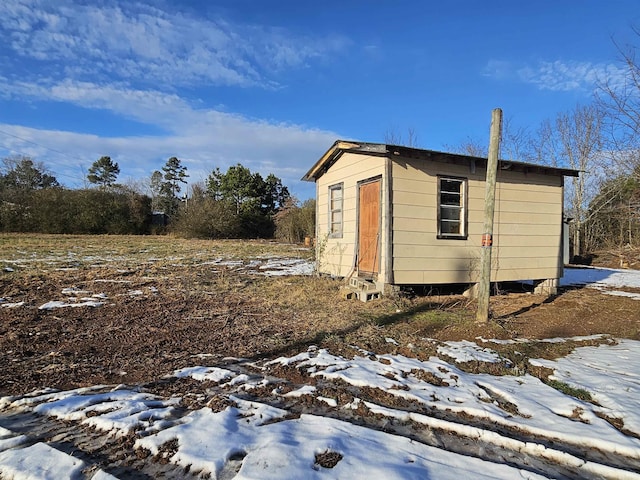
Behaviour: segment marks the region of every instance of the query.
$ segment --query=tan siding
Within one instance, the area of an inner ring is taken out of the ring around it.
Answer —
[[[419,247],[406,248],[406,253],[414,253],[416,256],[409,256],[395,257],[397,269],[418,270],[434,271],[435,270],[446,270],[448,267],[460,269],[462,264],[466,270],[471,266],[476,266],[476,262],[480,260],[480,249],[477,249],[477,256],[472,255],[465,257],[450,257],[444,251],[435,249],[431,251],[431,255],[428,259],[415,257],[421,253],[422,253]],[[504,249],[499,252],[501,254],[491,260],[495,270],[521,268],[520,255],[512,249]],[[555,267],[557,260],[557,256],[551,255],[539,246],[540,256],[530,258],[526,268],[537,267],[543,265]],[[493,249],[497,256],[499,249]]]
[[[555,224],[560,225],[561,217],[559,211],[556,216],[537,212],[537,205],[524,202],[521,205],[523,210],[519,212],[513,212],[498,210],[498,205],[496,206],[495,219],[500,221],[495,223],[500,225],[503,228],[508,225],[548,225]]]
[[[394,281],[398,284],[410,285],[412,284],[416,285],[425,283],[424,278],[424,272],[420,271],[414,271],[400,270],[396,268],[394,270]],[[456,283],[455,281],[451,283]]]
[[[537,249],[541,249],[547,251],[547,255],[558,255],[559,242],[557,242],[555,236],[547,235],[502,235],[498,236],[494,235],[494,250],[499,247],[502,253],[514,256],[523,256],[523,249],[526,250],[524,254],[528,257],[542,254]],[[560,231],[557,236],[561,236]],[[507,249],[513,249],[513,251]],[[556,244],[558,244],[555,249]]]
[[[435,237],[436,233],[433,229],[433,224],[436,219],[416,219],[405,216],[398,216],[394,215],[393,223],[394,227],[394,244],[397,244],[397,236],[403,233],[412,234],[416,232],[422,233],[429,232]]]
[[[501,190],[498,192],[502,201],[515,201],[520,202],[524,200],[539,203],[556,204],[557,199],[557,195],[555,192],[547,190],[543,191],[519,190],[511,188],[501,184]],[[483,192],[482,197],[483,199],[484,194]]]
[[[393,237],[393,277],[395,283],[455,283],[475,281],[476,268],[481,254],[480,239],[483,232],[484,170],[479,168],[472,174],[469,166],[394,157],[392,161]],[[507,171],[499,171],[496,193],[492,279],[497,281],[554,278],[559,275],[562,207],[562,177]],[[322,254],[318,265],[321,272],[342,276],[350,275],[355,259],[357,220],[356,202],[358,182],[378,176],[383,176],[383,192],[386,187],[384,157],[345,153],[317,181],[317,226],[319,249]],[[437,239],[437,174],[468,178],[467,227],[468,238],[463,240],[449,240]],[[328,186],[343,182],[343,238],[328,238]],[[386,236],[381,232],[381,252],[386,252]],[[382,202],[383,226],[388,210],[387,206]],[[385,258],[381,262],[381,278],[385,278]]]
[[[394,192],[394,205],[405,206],[419,206],[423,208],[426,207],[436,207],[437,195],[433,192],[417,192],[397,191]]]
[[[384,157],[380,157],[345,153],[330,167],[328,171],[317,180],[318,188],[317,200],[318,206],[317,228],[321,254],[318,261],[318,268],[319,272],[343,277],[350,274],[355,261],[357,222],[357,190],[358,182],[374,177],[384,175]],[[328,205],[328,187],[343,182],[343,233],[342,238],[330,238],[327,233],[329,220]],[[386,246],[382,240],[381,251],[385,251]],[[386,215],[386,210],[383,205],[382,215]]]
[[[407,205],[398,204],[394,202],[394,210],[401,210],[402,218],[425,220],[429,221],[433,225],[428,229],[435,231],[436,226],[437,212],[435,206]]]
[[[478,168],[473,175],[467,166],[411,159],[394,159],[393,172],[393,190],[394,208],[393,212],[394,240],[393,256],[394,278],[396,283],[453,283],[474,281],[475,271],[481,254],[480,240],[483,232],[484,186],[485,171]],[[492,279],[496,281],[554,278],[559,274],[562,208],[562,185],[560,177],[502,171],[498,175],[495,216]],[[437,240],[437,175],[451,175],[468,179],[468,238],[464,240]]]
[[[480,204],[480,208],[484,202],[485,194],[485,189],[484,182],[475,181],[470,179],[469,182],[469,189],[468,193],[469,197],[469,207],[473,208],[479,206]]]
[[[467,272],[452,270],[438,272],[438,282],[433,282],[433,273],[422,271],[399,270],[394,274],[396,275],[395,280],[396,284],[401,285],[424,284],[449,283],[471,283],[474,281]]]
[[[500,238],[516,236],[520,237],[537,236],[537,235],[550,236],[554,237],[560,234],[562,226],[554,224],[512,224],[514,223],[505,226],[501,225],[496,225],[497,228],[494,229],[495,236]]]
[[[402,271],[420,271],[431,274],[438,272],[450,271],[467,272],[473,272],[480,260],[472,258],[466,259],[434,258],[428,259],[402,258],[397,258],[395,261],[397,270]]]
[[[400,192],[421,193],[435,196],[432,189],[429,189],[425,183],[425,180],[419,178],[423,175],[416,173],[410,178],[400,178],[394,177],[394,193]]]
[[[506,201],[500,198],[500,213],[513,213],[522,214],[523,201],[529,205],[530,209],[534,209],[537,214],[557,215],[561,213],[562,206],[554,203],[526,202],[526,200],[516,201]]]
[[[528,269],[532,268],[534,269],[549,268],[555,271],[558,264],[557,261],[557,256],[534,257],[532,256],[528,261],[526,268]],[[505,258],[501,256],[494,262],[498,270],[502,269],[511,270],[519,269],[523,268],[522,263],[519,257]]]
[[[562,186],[562,179],[559,175],[557,176],[529,173],[525,174],[520,172],[507,171],[501,170],[498,174],[498,181],[502,183],[505,188],[509,189],[520,190],[524,189],[530,191],[532,190],[547,191],[547,186],[558,187]]]
[[[405,273],[411,272],[412,277],[421,273],[426,283],[458,283],[476,280],[479,257],[463,259],[437,258],[428,260],[424,259],[418,260],[411,258],[394,259],[398,283],[402,283],[402,279]],[[527,266],[523,267],[518,259],[492,259],[492,281],[500,281],[533,279],[556,278],[559,273],[559,268],[557,264],[557,257],[533,258]],[[438,280],[445,277],[454,272],[457,280]],[[520,276],[512,277],[515,272]]]
[[[408,285],[415,284],[434,284],[457,283],[472,283],[478,280],[470,276],[468,272],[454,271],[433,272],[413,271],[402,271],[397,273],[396,283]],[[493,281],[508,281],[513,278],[521,279],[525,279],[530,276],[533,279],[543,279],[548,278],[549,269],[529,269],[523,270],[501,270],[501,277],[497,279],[493,279]]]
[[[440,245],[396,245],[396,250],[394,258],[400,262],[394,265],[398,268],[407,268],[410,262],[414,262],[418,265],[420,269],[424,269],[426,265],[431,265],[434,260],[445,260],[453,261],[457,259],[462,255],[466,257],[468,254],[468,247],[463,245],[457,248],[455,247],[444,248]],[[454,255],[457,251],[460,255]]]
[[[397,232],[395,239],[395,258],[457,258],[461,255],[468,256],[468,248],[480,248],[480,239],[473,241],[472,245],[458,240],[447,240],[437,239],[435,234],[419,232]],[[548,246],[552,240],[546,235],[513,235],[509,236],[494,236],[494,243],[493,252],[499,251],[500,255],[507,255],[513,257],[522,256],[521,248],[527,248],[529,256],[533,257],[553,255]]]

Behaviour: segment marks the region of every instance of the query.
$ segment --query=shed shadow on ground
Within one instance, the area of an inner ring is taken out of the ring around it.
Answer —
[[[391,314],[384,314],[372,317],[364,317],[346,328],[325,331],[321,331],[312,336],[293,342],[271,350],[263,351],[249,358],[252,361],[258,361],[267,358],[274,358],[280,356],[288,355],[302,351],[313,345],[318,346],[331,337],[344,337],[354,333],[360,329],[371,325],[382,327],[405,321],[418,315],[440,310],[441,311],[446,307],[453,308],[462,301],[465,300],[464,297],[458,296],[443,300],[441,295],[432,301],[428,301],[407,309]]]
[[[499,324],[507,320],[515,318],[526,313],[534,311],[543,306],[552,304],[568,292],[576,290],[581,290],[585,288],[587,284],[576,284],[574,285],[567,285],[559,287],[557,293],[552,295],[546,296],[541,300],[538,300],[542,295],[536,295],[530,304],[508,312],[497,315],[493,315],[491,319]],[[527,293],[534,294],[534,288],[531,283],[513,282],[507,282],[496,286],[497,291],[494,293],[492,290],[492,295],[503,295]]]
[[[457,315],[464,320],[472,317],[476,302],[462,295],[470,284],[462,284],[402,286],[402,294],[412,298],[421,298],[420,302],[413,307],[393,313],[364,317],[345,328],[318,332],[311,336],[261,353],[251,358],[256,359],[286,355],[305,349],[312,345],[321,345],[329,336],[345,337],[364,327],[372,325],[383,327],[410,320],[423,315],[441,312],[443,316],[430,318],[419,332],[425,337],[437,333],[450,319],[452,315]],[[565,269],[565,281],[570,284],[559,287],[557,294],[549,296],[534,295],[526,305],[513,304],[513,308],[502,308],[500,314],[490,310],[490,321],[504,328],[504,323],[528,312],[534,312],[539,308],[551,304],[562,297],[566,292],[583,289],[587,284],[603,280],[609,277],[616,270],[572,267]],[[498,297],[513,294],[533,294],[534,287],[532,282],[501,282],[492,283],[490,305]]]

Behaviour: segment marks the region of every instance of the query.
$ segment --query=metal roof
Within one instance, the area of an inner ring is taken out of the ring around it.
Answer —
[[[337,140],[320,158],[301,179],[305,181],[315,181],[327,171],[330,167],[343,153],[347,152],[371,155],[392,157],[397,156],[415,158],[422,158],[426,160],[443,160],[448,161],[474,160],[479,166],[486,165],[487,158],[432,150],[421,149],[397,145],[341,140]],[[580,171],[574,169],[562,168],[502,159],[499,163],[498,169],[540,173],[548,175],[557,175],[577,177]]]

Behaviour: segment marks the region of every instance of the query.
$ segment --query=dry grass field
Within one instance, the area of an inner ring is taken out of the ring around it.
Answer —
[[[301,351],[313,344],[339,354],[349,354],[354,348],[424,357],[434,353],[431,339],[452,340],[483,338],[549,338],[603,333],[640,340],[639,302],[627,298],[607,296],[590,289],[568,289],[550,300],[524,291],[499,292],[490,299],[494,320],[484,327],[474,324],[474,305],[462,296],[444,293],[427,295],[411,292],[366,303],[340,298],[341,281],[309,275],[278,275],[311,261],[313,251],[297,246],[265,241],[207,241],[178,239],[173,237],[6,235],[0,236],[0,296],[8,307],[0,309],[0,395],[23,394],[42,387],[69,388],[106,383],[139,384],[155,380],[177,368],[203,363],[203,354],[214,362],[225,357],[265,359]],[[552,356],[566,353],[571,344],[556,345],[529,343],[527,355]],[[49,302],[83,303],[100,303],[96,306],[41,308]],[[392,337],[401,347],[388,341]]]
[[[610,349],[621,338],[640,339],[640,302],[632,297],[608,295],[593,288],[568,287],[552,299],[531,294],[524,286],[504,286],[491,297],[492,320],[486,325],[475,324],[475,304],[454,291],[410,290],[364,303],[341,296],[342,281],[313,275],[310,249],[265,241],[196,241],[168,237],[1,235],[0,246],[0,420],[11,441],[24,438],[24,449],[8,450],[2,455],[30,455],[29,445],[86,465],[85,479],[101,468],[119,478],[210,478],[210,473],[182,465],[175,454],[197,442],[193,439],[165,442],[157,453],[134,446],[145,438],[145,425],[153,429],[153,412],[159,405],[171,405],[171,424],[178,426],[200,415],[233,415],[241,403],[273,407],[288,412],[282,426],[303,424],[307,418],[346,422],[349,439],[359,427],[368,428],[366,438],[379,431],[392,434],[382,442],[403,437],[469,457],[479,458],[547,474],[552,478],[606,478],[585,473],[582,459],[574,467],[537,453],[549,449],[617,468],[608,478],[619,478],[620,471],[640,471],[640,460],[558,440],[557,434],[526,430],[526,422],[544,421],[548,413],[544,399],[537,413],[521,415],[515,402],[524,405],[542,391],[564,404],[580,403],[565,428],[579,428],[581,415],[600,409],[591,392],[549,377],[554,370],[529,359],[564,357],[577,347],[605,343]],[[311,370],[273,359],[332,355],[377,371],[363,384],[315,376]],[[523,399],[475,393],[468,410],[457,413],[446,405],[447,394],[455,399],[467,388],[475,391],[479,377],[502,391],[502,379],[516,383],[515,391],[527,391]],[[84,423],[118,415],[131,403],[107,400],[114,396],[130,397],[142,421],[128,434],[101,431]],[[461,359],[440,349],[444,341],[469,340],[479,343],[476,352],[484,350],[480,338],[520,340],[516,342],[491,342],[489,358]],[[89,404],[87,414],[74,420],[57,419],[34,411],[55,404],[56,395]],[[632,439],[638,436],[618,416],[597,413],[612,432]],[[402,415],[409,411],[446,427],[427,428],[418,421],[394,420],[378,413],[379,407]],[[232,381],[177,375],[178,371],[204,369],[231,373]],[[244,463],[242,457],[223,457],[226,466],[216,471],[215,478],[233,478]],[[435,391],[427,403],[404,395],[397,388]],[[412,362],[420,367],[393,377],[390,362]],[[501,442],[470,439],[459,433],[459,428],[499,437]],[[473,413],[486,407],[499,410],[503,425]],[[343,457],[322,459],[316,453],[316,468],[331,469]],[[523,455],[519,445],[547,446]],[[151,399],[141,413],[138,395]],[[640,294],[637,287],[624,287],[629,294]],[[566,338],[608,333],[605,337]],[[217,462],[215,452],[206,455],[210,462]],[[567,420],[551,415],[550,423]],[[32,411],[30,401],[43,402]],[[313,391],[314,395],[299,395],[300,390]],[[562,341],[537,341],[562,336]]]

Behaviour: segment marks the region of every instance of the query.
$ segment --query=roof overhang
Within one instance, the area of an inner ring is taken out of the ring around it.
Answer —
[[[346,152],[378,156],[398,157],[421,158],[427,160],[442,160],[454,163],[463,161],[468,162],[473,162],[478,166],[486,166],[487,158],[430,150],[420,149],[403,146],[385,144],[337,140],[320,158],[301,179],[305,181],[315,181],[320,177]],[[498,167],[501,171],[508,170],[528,172],[550,175],[556,175],[576,177],[580,174],[578,170],[562,168],[508,160],[500,160]]]
[[[334,141],[334,143],[302,178],[303,181],[314,181],[327,171],[344,152],[349,152],[364,153],[380,155],[387,155],[388,152],[385,144],[377,144],[340,140]]]

